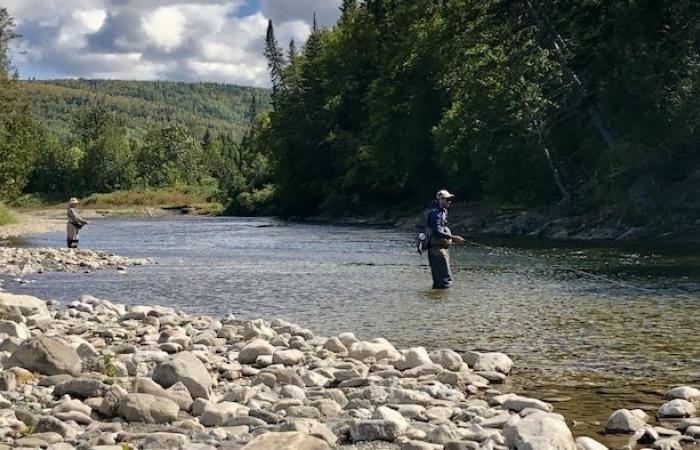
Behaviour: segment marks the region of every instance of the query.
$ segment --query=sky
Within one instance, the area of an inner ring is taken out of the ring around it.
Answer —
[[[310,32],[314,12],[320,26],[330,26],[338,19],[341,0],[0,0],[0,6],[5,6],[17,24],[17,32],[23,36],[13,45],[12,58],[22,78],[88,78],[148,80],[206,81],[265,87],[269,85],[269,76],[262,52],[268,20],[273,20],[278,41],[285,49],[292,38],[301,47]]]

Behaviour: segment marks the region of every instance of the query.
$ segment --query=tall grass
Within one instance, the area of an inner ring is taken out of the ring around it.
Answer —
[[[13,216],[10,210],[2,203],[0,203],[0,226],[17,223],[17,219]]]
[[[165,190],[131,190],[129,191],[116,191],[111,193],[101,194],[93,194],[83,201],[83,206],[95,208],[132,207],[137,206],[150,207],[173,206],[186,206],[203,201],[194,194],[177,191]]]

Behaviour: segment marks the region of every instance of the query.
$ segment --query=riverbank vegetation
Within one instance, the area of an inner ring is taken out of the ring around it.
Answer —
[[[17,223],[17,219],[13,215],[9,209],[2,203],[0,203],[0,226],[12,224]]]

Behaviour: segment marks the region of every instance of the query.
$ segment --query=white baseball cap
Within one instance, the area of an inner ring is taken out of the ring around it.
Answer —
[[[72,204],[78,204],[79,202],[77,198],[73,197],[69,200],[69,205]]]
[[[436,199],[451,199],[455,197],[455,196],[448,191],[443,189],[443,190],[438,191],[436,195]]]

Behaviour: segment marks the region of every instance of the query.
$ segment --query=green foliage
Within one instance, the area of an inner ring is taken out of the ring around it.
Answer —
[[[171,122],[148,132],[136,156],[139,179],[144,186],[161,187],[196,184],[202,175],[203,163],[203,155],[200,147],[193,137],[189,135],[181,125]]]
[[[8,54],[10,42],[18,36],[14,33],[15,23],[9,15],[5,7],[0,7],[0,199],[12,199],[18,196],[26,184],[36,156],[38,143],[36,138],[37,126],[31,115],[27,98],[19,88]]]
[[[13,216],[10,210],[2,203],[0,203],[0,226],[17,223],[17,219]]]
[[[125,129],[119,124],[113,114],[109,112],[100,100],[87,107],[79,110],[74,117],[73,128],[76,143],[83,154],[82,158],[82,185],[86,192],[109,192],[130,187],[133,183],[136,169],[133,152],[128,142]]]
[[[117,368],[114,364],[113,359],[111,355],[104,355],[102,359],[102,372],[105,377],[113,378],[117,376]]]
[[[696,182],[700,168],[700,112],[697,100],[700,89],[700,67],[697,63],[700,44],[700,4],[691,2],[555,1],[459,0],[398,2],[374,1],[343,1],[341,18],[331,30],[314,29],[303,49],[291,51],[289,61],[282,60],[272,25],[268,29],[266,53],[274,87],[269,123],[257,137],[269,148],[275,181],[274,202],[286,215],[338,214],[393,209],[396,205],[423,204],[438,188],[449,186],[465,198],[499,204],[552,205],[558,202],[597,207],[643,201],[646,205],[674,208],[662,199],[665,192],[683,192],[682,208],[700,209],[699,189],[686,189]]]
[[[115,191],[110,193],[100,194],[92,194],[83,201],[83,206],[100,209],[117,208],[131,206],[153,207],[172,206],[186,206],[208,201],[206,197],[200,194],[185,190],[171,189],[157,190],[149,189],[145,190]]]

